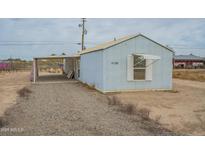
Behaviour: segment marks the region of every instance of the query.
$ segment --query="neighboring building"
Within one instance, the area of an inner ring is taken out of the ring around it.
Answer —
[[[158,43],[152,40],[141,34],[130,36],[125,37],[102,44],[92,48],[89,48],[80,52],[80,76],[79,80],[83,82],[93,86],[97,89],[103,92],[130,91],[140,90],[165,89],[172,89],[172,67],[173,51],[169,48]]]
[[[177,68],[203,68],[204,66],[204,59],[202,57],[196,56],[192,54],[188,55],[180,55],[174,56],[174,67]]]
[[[11,66],[10,62],[6,60],[0,60],[0,71],[6,70],[10,70]]]

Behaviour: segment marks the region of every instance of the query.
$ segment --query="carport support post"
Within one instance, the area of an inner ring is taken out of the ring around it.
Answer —
[[[35,83],[36,82],[37,74],[37,59],[34,58],[33,61],[33,82]]]

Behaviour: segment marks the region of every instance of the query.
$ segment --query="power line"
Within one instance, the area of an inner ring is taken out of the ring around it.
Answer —
[[[65,42],[63,43],[64,42],[60,43],[39,43],[41,42],[37,43],[29,42],[28,43],[22,42],[17,42],[19,43],[14,42],[8,43],[2,43],[0,40],[0,46],[27,46],[42,45],[46,45],[44,46],[49,45],[81,45],[81,43],[77,42]],[[87,44],[94,45],[98,44],[93,42],[88,42]]]
[[[174,47],[172,48],[179,49],[195,49],[204,50],[205,48],[198,48],[186,47],[188,48],[184,47]]]
[[[67,41],[34,41],[32,40],[33,41],[29,40],[20,40],[22,41],[18,40],[10,40],[12,41],[7,40],[3,40],[1,41],[0,39],[0,42],[5,42],[3,43],[10,42],[69,42]]]
[[[64,45],[64,43],[51,43],[53,44],[49,43],[28,43],[24,44],[26,43],[21,44],[17,43],[0,43],[0,46],[27,46],[40,45]]]
[[[174,49],[181,49],[194,50],[205,50],[205,48],[201,48],[193,47],[177,47],[169,46],[172,47]]]
[[[182,44],[174,44],[172,45],[168,45],[171,47],[175,49],[191,49],[204,50],[205,48],[205,47],[202,47],[190,46]]]

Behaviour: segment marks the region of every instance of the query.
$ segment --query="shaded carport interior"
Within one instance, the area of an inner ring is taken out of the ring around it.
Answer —
[[[57,81],[65,81],[70,79],[67,77],[71,70],[74,74],[74,79],[78,79],[79,73],[79,69],[80,55],[76,54],[74,55],[66,55],[56,56],[38,57],[34,57],[33,59],[32,76],[31,78],[34,83],[36,82]],[[46,75],[40,76],[39,75],[38,61],[41,60],[50,60],[52,59],[63,59],[63,70],[64,74],[59,74],[51,73]]]

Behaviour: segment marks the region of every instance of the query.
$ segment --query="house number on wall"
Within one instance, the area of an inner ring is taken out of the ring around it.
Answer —
[[[118,62],[111,62],[111,64],[115,64],[116,65],[120,63]]]

